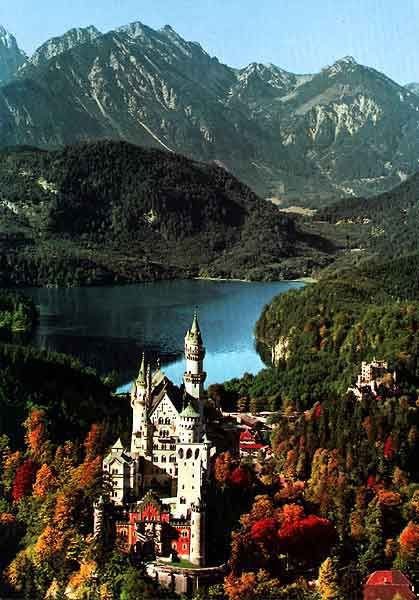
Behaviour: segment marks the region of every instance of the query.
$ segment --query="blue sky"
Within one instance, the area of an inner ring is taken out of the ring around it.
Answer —
[[[137,20],[157,29],[168,23],[187,39],[199,41],[210,54],[218,56],[222,61],[234,66],[243,66],[253,61],[274,63],[293,72],[314,72],[346,55],[352,55],[360,62],[377,68],[401,83],[419,80],[419,0],[8,0],[0,0],[0,23],[15,34],[24,50],[30,52],[48,38],[61,34],[72,27],[93,24],[103,31]]]

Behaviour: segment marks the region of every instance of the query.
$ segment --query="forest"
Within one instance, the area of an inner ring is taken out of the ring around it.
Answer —
[[[314,266],[323,266],[331,261],[337,250],[334,244],[320,236],[296,227],[295,221],[258,196],[220,166],[195,162],[177,154],[137,147],[124,142],[103,141],[83,144],[49,152],[24,147],[0,151],[0,282],[3,286],[56,285],[64,286],[138,282],[179,277],[214,276],[253,279],[283,279],[308,274]]]

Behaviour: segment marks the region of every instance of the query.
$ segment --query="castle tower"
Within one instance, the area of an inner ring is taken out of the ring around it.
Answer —
[[[205,538],[206,524],[205,522],[206,518],[205,504],[199,498],[191,505],[191,530],[190,553],[190,562],[197,566],[203,567],[206,563],[206,542]]]
[[[131,446],[131,454],[137,456],[146,456],[150,451],[150,429],[148,419],[148,406],[150,387],[150,368],[146,369],[145,358],[143,354],[140,370],[137,378],[134,382],[131,391],[131,406],[133,410],[133,420]]]
[[[185,350],[186,368],[184,378],[185,390],[190,396],[198,400],[201,424],[203,421],[203,398],[204,384],[206,377],[203,367],[203,363],[205,356],[205,350],[198,321],[197,314],[195,313],[191,328],[187,332],[185,338]]]

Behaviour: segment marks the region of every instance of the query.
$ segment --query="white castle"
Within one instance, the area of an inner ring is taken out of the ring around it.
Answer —
[[[204,384],[206,377],[204,367],[205,349],[196,313],[191,328],[187,331],[185,339],[185,353],[186,367],[183,379],[184,390],[178,388],[167,378],[158,365],[153,371],[143,358],[140,370],[131,390],[131,405],[133,413],[133,423],[130,449],[125,449],[119,439],[104,460],[103,467],[111,483],[111,501],[117,507],[122,507],[126,517],[116,523],[117,534],[125,543],[127,549],[134,548],[141,552],[151,552],[158,558],[175,554],[201,567],[206,564],[205,539],[206,520],[205,505],[205,489],[209,474],[211,457],[215,454],[216,448],[208,438],[204,407]]]

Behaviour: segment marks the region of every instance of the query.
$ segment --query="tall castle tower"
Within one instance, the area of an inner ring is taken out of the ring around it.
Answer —
[[[191,328],[187,332],[185,338],[185,348],[186,368],[184,378],[185,390],[190,396],[198,401],[201,424],[203,421],[203,399],[204,383],[206,379],[206,374],[203,367],[203,363],[205,356],[205,350],[198,321],[197,314],[195,313]]]
[[[150,430],[148,420],[148,407],[151,375],[150,368],[146,369],[144,354],[138,376],[133,385],[131,392],[131,404],[133,411],[133,422],[131,444],[131,454],[134,456],[147,456],[150,452],[150,445],[152,442],[150,439]]]

